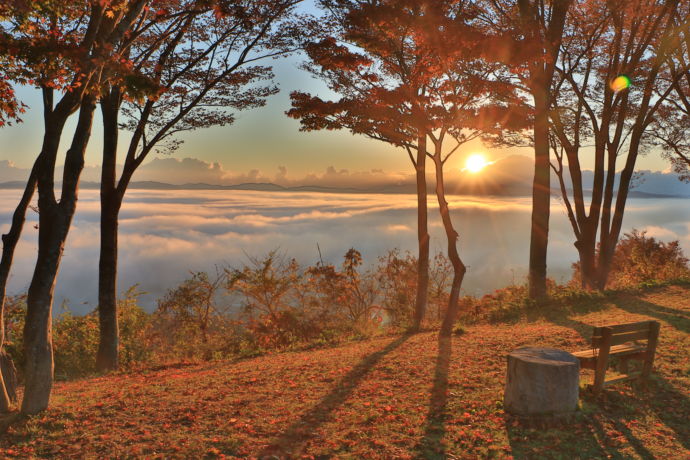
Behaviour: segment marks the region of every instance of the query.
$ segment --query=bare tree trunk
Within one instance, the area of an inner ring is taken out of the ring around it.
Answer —
[[[595,238],[583,237],[575,243],[576,248],[578,249],[580,264],[581,287],[586,290],[597,289],[597,270],[595,252]]]
[[[425,166],[426,160],[426,136],[421,136],[418,140],[416,164],[415,163],[416,175],[417,193],[418,241],[417,289],[412,331],[419,331],[426,312],[428,297],[429,271],[430,239],[428,232],[428,216],[426,170]]]
[[[532,198],[532,206],[529,267],[529,296],[533,299],[539,299],[546,296],[547,263],[547,255],[550,209],[550,175],[548,113],[548,97],[537,89],[534,94],[535,106],[535,117],[534,136],[535,158]],[[547,87],[540,90],[547,93]]]
[[[25,379],[25,392],[22,404],[22,412],[32,415],[47,408],[49,401],[53,378],[53,360],[51,327],[53,290],[63,247],[62,241],[67,229],[63,216],[54,209],[48,209],[44,206],[40,214],[39,249],[36,267],[28,293],[26,321],[24,331],[24,344],[26,360]]]
[[[66,116],[57,120],[58,126],[46,130],[43,150],[39,159],[38,176],[39,208],[39,242],[37,262],[28,292],[26,321],[24,331],[24,341],[26,362],[25,379],[25,389],[21,411],[25,414],[34,414],[45,410],[49,403],[53,380],[52,319],[52,302],[55,283],[64,246],[74,213],[76,209],[79,178],[84,165],[84,153],[89,138],[96,102],[88,95],[82,102],[77,127],[65,162],[61,198],[58,203],[55,198],[54,185],[55,160],[59,144],[60,135]]]
[[[547,254],[550,211],[550,195],[549,124],[548,113],[550,106],[550,90],[563,33],[566,16],[573,0],[562,0],[552,3],[548,12],[542,3],[530,0],[518,0],[517,4],[524,34],[539,44],[543,54],[535,61],[530,64],[529,75],[529,89],[534,99],[535,109],[534,141],[535,153],[535,171],[533,183],[533,201],[530,242],[529,279],[529,298],[538,299],[546,296]]]
[[[101,100],[104,132],[101,186],[100,198],[101,202],[99,275],[98,291],[99,343],[96,359],[96,366],[99,371],[117,370],[119,365],[118,353],[119,339],[119,330],[117,314],[117,272],[118,250],[118,223],[121,200],[116,188],[116,166],[118,139],[118,117],[120,102],[119,90],[112,90],[110,94]]]
[[[101,218],[98,299],[99,327],[99,344],[96,359],[96,366],[99,371],[117,370],[119,363],[118,355],[119,335],[119,330],[117,314],[117,270],[118,248],[118,230],[119,200],[114,200],[109,196],[102,196]]]
[[[11,226],[7,234],[2,235],[3,248],[0,263],[0,354],[2,354],[4,345],[5,335],[5,302],[7,283],[16,247],[19,241],[25,220],[28,207],[33,197],[36,187],[36,172],[37,166],[35,162],[34,164],[21,199],[13,215]],[[10,409],[10,399],[7,391],[2,373],[0,371],[0,412],[8,412]]]
[[[440,335],[444,337],[450,336],[459,312],[459,295],[466,269],[458,253],[457,244],[458,234],[453,225],[448,204],[445,198],[445,192],[443,170],[443,164],[439,151],[434,157],[436,177],[436,192],[440,213],[447,238],[448,246],[448,256],[453,268],[453,277],[446,315],[441,326]]]

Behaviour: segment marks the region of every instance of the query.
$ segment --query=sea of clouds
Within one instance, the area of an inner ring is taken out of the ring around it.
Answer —
[[[120,218],[120,243],[119,286],[121,292],[135,284],[148,293],[141,298],[141,304],[152,310],[164,292],[189,276],[190,271],[214,271],[216,267],[237,266],[248,261],[247,256],[261,256],[275,248],[307,265],[319,260],[318,246],[325,261],[339,264],[344,253],[352,246],[362,252],[367,264],[375,263],[377,258],[393,248],[416,251],[416,198],[412,195],[305,193],[236,191],[175,191],[131,190],[127,195]],[[467,294],[482,294],[511,283],[524,282],[528,257],[531,202],[529,198],[484,198],[453,196],[450,200],[454,221],[460,234],[459,244],[464,262],[470,267],[463,286]],[[65,249],[55,293],[56,309],[66,300],[73,312],[88,312],[96,306],[99,232],[98,190],[82,190],[78,210]],[[690,201],[686,199],[631,199],[623,229],[646,229],[649,234],[666,241],[679,239],[686,253],[690,253]],[[549,276],[559,281],[568,281],[576,256],[571,229],[559,201],[553,200],[549,255]],[[9,294],[26,292],[36,258],[37,214],[30,212],[9,285]],[[446,243],[437,208],[430,195],[430,225],[432,252],[445,251]],[[0,190],[0,231],[5,232],[21,190]]]

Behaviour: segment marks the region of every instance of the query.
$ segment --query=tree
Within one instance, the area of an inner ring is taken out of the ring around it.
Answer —
[[[21,122],[20,114],[24,112],[26,106],[18,100],[11,82],[13,78],[22,76],[20,60],[17,55],[16,41],[5,28],[19,12],[26,14],[29,5],[23,6],[13,2],[6,4],[0,5],[0,19],[7,22],[0,23],[0,127],[16,122]],[[5,330],[5,307],[6,289],[15,250],[23,225],[27,208],[33,196],[36,186],[35,165],[29,177],[26,189],[18,207],[13,216],[11,225],[7,234],[2,235],[3,249],[0,261],[0,354],[4,354]],[[2,373],[0,373],[0,412],[8,412],[10,408],[10,400],[6,390]]]
[[[426,79],[424,57],[410,55],[404,40],[412,37],[385,37],[380,43],[371,43],[366,35],[369,25],[364,17],[354,15],[370,2],[351,0],[325,0],[320,3],[327,13],[323,22],[327,25],[322,32],[306,49],[311,62],[305,65],[312,73],[327,82],[331,90],[343,96],[338,102],[326,101],[302,92],[291,93],[293,108],[287,112],[288,116],[299,119],[302,131],[344,129],[405,149],[415,170],[417,198],[417,230],[418,246],[416,295],[412,330],[419,329],[426,310],[429,278],[429,239],[427,219],[426,138],[422,125],[423,121],[413,100],[423,98]],[[383,9],[392,14],[396,9],[386,2],[381,2],[368,9]],[[400,10],[419,8],[415,1],[400,2]],[[347,46],[357,47],[354,51]]]
[[[218,307],[216,298],[225,278],[223,274],[219,273],[212,277],[204,272],[192,273],[191,278],[187,279],[176,288],[168,291],[160,301],[155,316],[158,321],[164,323],[175,323],[175,328],[162,328],[176,330],[178,336],[174,337],[174,342],[182,342],[186,350],[192,352],[196,350],[196,338],[200,342],[198,346],[201,356],[206,360],[211,360],[213,350],[209,343],[211,331],[217,319],[226,313]],[[179,334],[180,330],[184,334]]]
[[[152,151],[173,151],[180,144],[175,135],[184,131],[229,124],[235,120],[231,109],[241,110],[264,105],[267,98],[278,90],[270,82],[272,76],[271,67],[257,65],[259,61],[285,54],[295,46],[295,27],[289,23],[291,11],[300,0],[285,0],[269,2],[220,1],[209,6],[209,2],[196,0],[178,4],[161,13],[165,19],[156,21],[141,32],[128,53],[130,60],[137,71],[152,87],[154,97],[125,98],[129,81],[125,80],[112,85],[101,98],[104,128],[104,137],[101,191],[101,240],[99,270],[99,302],[100,336],[97,365],[100,370],[116,369],[118,365],[117,288],[117,261],[118,216],[127,188],[134,173]],[[118,180],[116,173],[118,138],[118,127],[125,127],[131,134],[122,171]],[[118,115],[123,112],[125,120],[120,124]]]
[[[573,0],[488,0],[487,5],[486,21],[500,32],[518,36],[521,40],[520,49],[514,47],[506,49],[504,57],[505,61],[520,62],[525,58],[527,65],[515,66],[516,74],[525,91],[530,94],[533,100],[534,115],[533,140],[535,156],[534,177],[533,181],[529,268],[528,277],[530,297],[534,299],[543,298],[546,294],[548,237],[549,229],[551,187],[550,182],[550,151],[548,113],[552,98],[552,87],[557,59],[568,10]]]
[[[142,13],[146,2],[142,0],[115,0],[83,2],[36,2],[33,8],[26,9],[21,5],[12,11],[13,26],[11,35],[4,37],[4,41],[13,50],[21,71],[12,79],[38,86],[42,92],[44,119],[43,144],[34,168],[35,179],[38,191],[39,229],[38,256],[27,299],[27,315],[24,331],[24,341],[26,361],[25,384],[22,412],[28,414],[40,412],[48,406],[53,380],[53,360],[51,335],[52,295],[63,248],[76,207],[79,179],[84,162],[84,152],[89,139],[97,93],[102,82],[121,67],[120,57],[112,51],[128,38],[127,32]],[[62,187],[59,199],[55,195],[54,180],[59,144],[67,120],[76,111],[80,112],[70,147],[66,153]]]
[[[653,138],[648,128],[657,116],[663,116],[663,105],[673,90],[677,76],[668,80],[661,78],[668,56],[673,50],[671,36],[674,30],[671,25],[678,2],[659,3],[650,0],[631,4],[620,2],[577,2],[571,12],[572,18],[562,44],[561,57],[557,65],[559,93],[552,101],[551,119],[555,157],[553,168],[557,176],[569,219],[576,237],[575,245],[579,253],[582,284],[584,288],[605,289],[621,227],[628,195],[634,177],[636,158],[652,145]],[[583,175],[581,160],[587,142],[592,142],[595,161],[589,210],[585,202],[585,189],[588,185]],[[617,174],[617,161],[622,156],[625,161],[622,170]],[[572,196],[567,190],[572,186]]]
[[[436,193],[448,242],[448,253],[454,272],[447,312],[442,329],[442,334],[450,334],[457,313],[459,293],[465,270],[457,249],[458,234],[453,226],[444,187],[443,166],[460,145],[485,133],[495,133],[511,120],[510,103],[520,105],[512,90],[496,71],[499,66],[483,58],[485,45],[501,38],[487,36],[472,23],[477,11],[463,2],[446,1],[442,2],[407,1],[403,2],[326,2],[334,15],[340,40],[350,45],[352,49],[338,43],[334,37],[327,37],[308,48],[312,71],[325,80],[330,88],[344,97],[333,103],[304,93],[292,93],[293,107],[287,115],[300,119],[303,129],[346,129],[405,148],[417,172],[419,207],[418,211],[420,252],[418,271],[417,301],[412,329],[418,329],[424,315],[428,277],[428,235],[426,231],[426,179],[423,164],[428,155],[435,163]],[[420,291],[424,292],[424,304],[419,303]]]
[[[6,290],[15,250],[18,243],[25,220],[26,212],[35,192],[36,184],[36,165],[34,165],[31,172],[20,202],[13,215],[11,225],[8,233],[2,235],[3,248],[2,255],[0,259],[0,354],[4,353],[3,348],[5,340],[5,306]],[[5,388],[2,374],[0,371],[0,412],[8,412],[10,409],[10,401]]]
[[[21,5],[15,1],[8,2],[0,5],[0,127],[13,124],[11,122],[22,122],[20,116],[24,111],[26,106],[22,102],[17,99],[15,91],[11,81],[16,71],[20,71],[16,57],[16,51],[12,45],[13,42],[7,29],[13,18],[17,13],[21,12],[25,13],[29,9],[29,5]]]
[[[667,70],[661,74],[661,78],[673,86],[673,95],[666,99],[663,106],[659,108],[660,115],[655,118],[651,132],[656,144],[662,149],[662,155],[670,161],[675,172],[679,175],[681,180],[690,181],[690,144],[688,140],[690,136],[690,73],[688,69],[690,65],[690,6],[686,3],[678,3],[673,19],[673,30],[669,37],[669,44],[671,48],[667,54]]]
[[[518,0],[522,31],[535,42],[543,53],[529,65],[527,85],[534,100],[534,134],[535,168],[532,197],[532,219],[530,239],[529,280],[529,293],[531,298],[536,299],[546,296],[547,258],[551,188],[550,184],[548,112],[551,100],[550,89],[554,74],[554,64],[558,56],[558,51],[567,12],[571,2],[570,0],[553,0],[548,14],[538,2],[533,3],[528,0]]]

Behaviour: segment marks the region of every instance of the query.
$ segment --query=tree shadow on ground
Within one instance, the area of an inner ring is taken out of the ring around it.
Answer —
[[[680,331],[690,334],[690,312],[680,309],[675,309],[660,305],[647,301],[636,298],[634,299],[614,299],[612,302],[615,306],[623,310],[633,313],[643,314],[663,321]]]
[[[678,390],[667,380],[658,374],[654,374],[649,382],[631,382],[631,391],[623,389],[626,385],[612,387],[605,390],[603,394],[597,397],[588,392],[583,395],[583,405],[587,406],[590,413],[591,425],[602,440],[606,435],[606,430],[602,423],[604,419],[627,440],[630,445],[641,458],[649,459],[656,458],[640,440],[636,438],[629,427],[629,422],[638,423],[644,419],[644,414],[654,413],[662,423],[675,434],[674,438],[686,449],[690,449],[690,426],[687,422],[687,416],[690,412],[690,398]],[[647,425],[646,430],[653,429]]]
[[[576,414],[571,419],[538,421],[534,419],[527,421],[511,415],[506,414],[505,418],[506,432],[513,459],[570,458],[622,458],[622,454],[615,448],[601,441],[603,428],[600,424],[597,430],[597,423],[582,414]]]
[[[653,459],[657,458],[633,432],[628,426],[629,421],[638,420],[645,409],[645,399],[631,400],[629,395],[621,395],[614,391],[604,390],[603,394],[596,396],[587,391],[581,394],[581,406],[572,416],[560,419],[545,418],[541,419],[525,419],[506,414],[505,421],[507,434],[513,457],[517,459],[556,458],[608,458],[625,459],[632,458]],[[635,452],[635,456],[630,455],[631,449]]]
[[[415,449],[421,458],[446,458],[446,454],[445,449],[441,441],[445,434],[445,422],[448,415],[447,411],[448,393],[448,376],[452,350],[452,337],[447,337],[439,336],[438,343],[438,353],[434,371],[434,378],[430,396],[429,409],[426,418],[426,424],[423,437]]]
[[[659,375],[655,375],[651,383],[647,392],[649,396],[648,403],[661,421],[665,425],[675,433],[678,440],[686,449],[690,449],[690,422],[688,418],[690,412],[690,399],[687,394],[680,391],[668,380]]]
[[[356,365],[337,384],[329,393],[291,425],[267,447],[259,454],[258,458],[274,455],[286,455],[291,456],[298,453],[307,442],[313,438],[317,429],[331,419],[334,411],[343,404],[366,376],[385,356],[400,346],[410,338],[412,334],[406,334],[395,340],[382,349],[369,355]]]
[[[528,313],[528,320],[533,321],[541,319],[560,326],[572,329],[578,333],[581,337],[587,341],[591,339],[593,329],[592,325],[570,318],[571,312],[567,312],[554,308],[549,308]],[[590,308],[586,311],[588,312],[600,311],[606,308],[604,305],[598,305],[598,308]]]
[[[634,434],[629,423],[644,420],[644,414],[652,413],[674,434],[673,438],[685,448],[690,450],[690,425],[686,419],[690,411],[690,398],[659,373],[653,373],[651,381],[646,385],[636,381],[632,385],[633,392],[621,389],[618,385],[606,389],[603,394],[597,397],[586,391],[581,394],[581,410],[568,422],[561,426],[551,426],[535,428],[510,415],[506,415],[506,429],[513,456],[517,459],[548,458],[560,456],[566,458],[631,458],[631,449],[636,457],[647,459],[657,458],[649,449],[648,445]],[[626,312],[647,316],[663,321],[676,330],[675,334],[690,333],[690,316],[687,310],[670,308],[637,298],[618,298],[614,297],[588,306],[567,311],[551,308],[537,309],[528,315],[530,320],[543,320],[574,330],[587,341],[591,339],[592,325],[573,319],[571,315],[578,315],[605,310],[607,302]],[[682,374],[689,371],[676,367],[669,372]],[[651,428],[645,427],[648,437]],[[611,431],[618,433],[618,437],[611,435]]]

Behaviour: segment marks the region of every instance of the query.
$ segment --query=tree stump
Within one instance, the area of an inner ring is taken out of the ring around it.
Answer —
[[[565,415],[573,412],[577,408],[579,393],[579,362],[576,357],[566,351],[550,348],[541,348],[525,347],[512,351],[507,358],[507,378],[504,399],[504,406],[507,411],[513,414],[523,416],[552,416]]]

